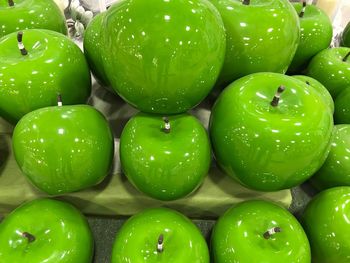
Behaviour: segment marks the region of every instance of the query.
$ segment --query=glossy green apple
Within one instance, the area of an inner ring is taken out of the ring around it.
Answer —
[[[302,219],[302,224],[310,242],[312,257],[312,262],[323,263],[339,262],[344,263],[350,262],[350,241],[349,237],[350,233],[350,212],[350,187],[336,187],[324,191],[319,194],[309,203],[304,212]]]
[[[241,203],[231,208],[220,217],[213,229],[211,240],[211,247],[214,263],[243,262],[294,263],[311,263],[310,246],[304,230],[294,216],[284,209],[275,204],[264,201],[254,200]]]
[[[299,21],[298,17],[293,7],[288,0],[271,0],[267,1],[259,0],[246,1],[236,0],[210,0],[218,9],[223,19],[227,36],[226,55],[224,65],[217,84],[219,86],[225,86],[235,80],[251,73],[260,72],[272,72],[285,73],[292,60],[298,45],[300,32]]]
[[[292,3],[295,9],[299,15],[300,21],[300,27],[301,33],[300,38],[300,42],[292,62],[288,70],[290,72],[300,72],[305,69],[308,63],[312,57],[321,51],[329,47],[332,39],[333,34],[333,30],[332,23],[330,19],[326,13],[321,9],[315,5],[306,5],[304,12],[302,3]]]
[[[88,65],[83,54],[77,45],[64,35],[48,30],[31,29],[23,31],[23,42],[28,55],[22,55],[18,47],[17,33],[10,34],[0,39],[0,115],[10,122],[15,123],[25,114],[36,109],[57,104],[57,94],[61,94],[66,104],[78,104],[85,103],[89,96],[91,91],[91,77]]]
[[[87,105],[75,105],[71,106],[55,106],[43,108],[29,113],[22,118],[15,127],[13,134],[13,149],[16,160],[21,170],[36,187],[49,194],[54,195],[77,191],[97,184],[106,176],[109,171],[112,162],[114,151],[113,135],[104,116],[98,111],[92,107]]]
[[[133,216],[127,220],[117,234],[113,247],[112,256],[112,263],[128,263],[132,262],[157,263],[209,263],[209,254],[207,244],[198,228],[185,216],[174,210],[163,208],[153,208],[144,211]]]
[[[110,86],[109,82],[105,73],[103,66],[103,59],[101,53],[101,49],[103,49],[103,46],[101,38],[102,34],[102,21],[104,17],[105,13],[97,14],[89,24],[84,34],[84,53],[87,59],[90,69],[97,81],[101,83],[105,87]]]
[[[341,125],[335,125],[331,142],[331,149],[329,154],[324,164],[311,179],[312,184],[320,190],[337,186],[350,186],[350,124],[345,124]]]
[[[66,19],[62,12],[53,0],[0,0],[0,37],[4,36],[10,33],[19,31],[20,30],[37,28],[40,29],[46,29],[59,32],[63,34],[67,34]]]
[[[315,56],[313,58],[308,66],[306,74],[314,78],[323,84],[327,88],[334,99],[335,99],[340,92],[346,88],[350,88],[350,59],[347,55],[350,53],[350,48],[342,47],[336,48],[330,48],[322,51]]]
[[[220,15],[213,5],[207,0],[198,0],[190,1],[186,0],[166,1],[152,0],[148,1],[140,0],[123,0],[117,2],[109,8],[102,22],[103,34],[102,40],[103,44],[101,51],[102,57],[106,59],[103,64],[107,77],[113,88],[121,97],[133,106],[144,112],[164,114],[173,114],[185,112],[200,103],[209,93],[216,81],[224,61],[225,49],[225,31]]]
[[[210,122],[210,134],[216,159],[220,167],[230,176],[249,188],[265,191],[272,191],[290,188],[303,182],[321,167],[328,154],[333,125],[332,112],[320,93],[304,82],[289,76],[276,73],[255,73],[239,79],[226,88],[221,94],[213,106]],[[276,102],[278,95],[281,101],[272,107],[272,101]],[[284,93],[280,91],[282,85],[285,89]],[[281,94],[276,94],[277,89]]]
[[[188,114],[176,115],[171,116],[164,121],[161,116],[139,113],[129,120],[123,130],[120,140],[120,159],[123,170],[127,177],[137,189],[154,198],[162,200],[174,200],[186,196],[198,188],[207,174],[210,167],[211,159],[211,151],[210,142],[206,131],[200,122],[194,117]]]
[[[312,87],[321,94],[324,98],[326,102],[329,106],[332,113],[334,113],[334,102],[332,97],[328,90],[318,81],[315,79],[308,76],[300,75],[295,75],[291,77],[293,77],[300,80],[304,81],[304,82]]]
[[[335,100],[335,105],[334,120],[336,124],[350,124],[350,85],[349,87],[345,89],[339,94]]]
[[[67,203],[51,199],[37,199],[20,206],[5,218],[0,224],[0,262],[17,263],[15,262],[37,263],[41,262],[50,263],[64,263],[68,262],[81,263],[87,263],[92,262],[93,252],[93,237],[87,221],[81,213],[74,207]]]
[[[341,41],[340,45],[346,47],[350,47],[350,22],[349,22],[343,31],[341,39]]]

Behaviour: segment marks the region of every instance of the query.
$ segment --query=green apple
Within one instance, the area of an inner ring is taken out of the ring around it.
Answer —
[[[339,262],[344,263],[350,262],[350,241],[349,237],[350,233],[350,212],[350,187],[336,187],[324,191],[318,194],[307,206],[302,217],[302,224],[307,235],[311,246],[312,262],[323,263]]]
[[[324,164],[311,179],[312,184],[320,190],[337,186],[350,186],[350,124],[345,124],[341,125],[335,125],[331,142],[331,149],[329,154]]]
[[[207,174],[210,167],[211,159],[211,151],[210,142],[206,130],[196,118],[188,114],[174,115],[163,120],[161,116],[139,113],[129,120],[123,130],[120,140],[120,158],[122,167],[125,174],[135,187],[144,193],[154,198],[162,200],[175,200],[186,196],[196,190],[202,182]]]
[[[214,263],[243,262],[294,263],[311,263],[310,246],[304,230],[294,216],[284,209],[275,204],[264,201],[254,200],[241,203],[231,208],[220,217],[213,229],[211,240],[211,249]]]
[[[123,263],[138,262],[149,263],[153,262],[164,263],[209,263],[209,254],[207,244],[198,228],[185,216],[174,210],[163,208],[154,208],[145,210],[133,216],[127,220],[117,234],[113,247],[112,256],[112,263]]]
[[[289,76],[276,73],[255,73],[242,78],[234,82],[223,91],[213,106],[210,122],[210,134],[216,159],[220,167],[230,176],[234,178],[247,187],[257,190],[266,191],[273,191],[290,188],[304,182],[320,168],[328,155],[333,125],[332,113],[328,104],[320,93],[304,82]]]
[[[332,113],[334,113],[334,102],[332,97],[328,90],[318,81],[315,79],[308,76],[300,75],[295,75],[291,77],[304,81],[305,83],[309,85],[321,94],[324,98],[326,102],[329,106]]]
[[[67,37],[59,33],[47,30],[30,29],[23,31],[23,34],[19,33],[12,33],[0,39],[0,115],[10,122],[15,123],[27,113],[36,109],[48,106],[56,105],[57,94],[61,94],[66,104],[78,104],[85,103],[91,92],[91,78],[89,69],[83,53],[76,44]],[[17,45],[25,44],[20,49]]]
[[[302,3],[292,3],[295,9],[299,15],[300,21],[300,29],[301,31],[300,42],[292,62],[288,70],[290,72],[300,72],[305,69],[308,63],[312,57],[321,51],[329,47],[332,39],[333,34],[333,30],[332,23],[330,19],[326,13],[320,8],[315,5],[306,5],[304,9]]]
[[[350,85],[349,87],[345,89],[336,97],[335,101],[335,105],[334,120],[336,124],[350,124]]]
[[[306,75],[310,76],[314,78],[323,84],[328,90],[334,99],[335,99],[340,92],[346,88],[350,88],[350,57],[349,59],[350,48],[342,47],[336,48],[330,48],[322,51],[315,56],[313,58],[308,66],[307,70]]]
[[[89,24],[84,34],[84,53],[88,62],[91,71],[96,79],[102,86],[106,87],[110,86],[109,82],[105,73],[103,66],[103,60],[101,53],[103,46],[101,38],[103,29],[102,27],[102,23],[105,13],[97,14]]]
[[[64,15],[53,0],[0,0],[0,37],[4,36],[10,33],[19,31],[20,30],[37,28],[40,29],[46,29],[59,32],[63,34],[67,34],[66,20]]]
[[[346,47],[350,47],[350,20],[347,25],[343,31],[341,39],[341,41],[340,45]]]
[[[108,173],[112,163],[114,151],[113,135],[106,120],[102,114],[91,106],[85,105],[74,105],[72,106],[55,106],[38,109],[25,115],[18,123],[15,128],[13,134],[13,147],[15,158],[20,168],[26,177],[39,189],[51,195],[62,194],[80,190],[97,184],[103,180]]]
[[[51,199],[36,199],[36,200],[23,204],[6,217],[0,224],[0,262],[15,263],[19,262],[34,263],[40,262],[51,263],[62,263],[66,262],[83,263],[87,263],[92,262],[93,252],[93,239],[92,234],[86,219],[76,208],[69,204],[64,202]]]
[[[258,0],[246,1],[236,0],[210,0],[218,9],[223,19],[227,35],[226,54],[224,65],[217,84],[219,86],[225,86],[237,79],[251,73],[260,72],[270,72],[285,73],[291,62],[298,46],[300,34],[299,19],[293,7],[288,0],[270,0],[266,1]]]
[[[121,0],[117,2],[107,10],[102,22],[103,34],[102,38],[101,55],[105,60],[102,67],[113,89],[127,102],[143,112],[165,114],[173,114],[185,112],[200,103],[209,93],[216,81],[223,63],[225,52],[225,31],[220,15],[213,5],[207,0],[198,0],[190,1],[186,0],[168,1]]]

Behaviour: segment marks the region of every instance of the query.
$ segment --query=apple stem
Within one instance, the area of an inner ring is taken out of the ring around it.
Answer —
[[[57,99],[57,104],[59,107],[63,105],[62,100],[61,94],[58,94]]]
[[[302,0],[302,4],[303,6],[301,12],[300,11],[299,16],[301,19],[304,15],[306,7],[307,4],[305,0]]]
[[[344,61],[345,63],[350,55],[350,52],[349,51],[343,59],[343,63]]]
[[[23,36],[23,32],[19,31],[17,35],[18,47],[22,55],[24,56],[28,54],[27,50],[25,48],[23,42],[22,44]]]
[[[245,5],[250,5],[250,0],[243,0],[243,2],[241,2]]]
[[[8,4],[10,7],[14,6],[14,1],[12,0],[8,0]]]
[[[280,227],[275,227],[273,228],[272,228],[267,231],[263,234],[263,236],[265,239],[269,239],[271,237],[275,234],[282,231]]]
[[[170,123],[168,117],[163,117],[164,125],[163,131],[166,133],[170,133],[171,128]]]
[[[306,81],[306,84],[310,86],[310,82],[308,81]]]
[[[23,232],[22,235],[23,237],[27,238],[29,243],[30,243],[34,242],[36,238],[35,237],[35,236],[27,232]]]
[[[163,234],[161,234],[158,239],[157,246],[157,251],[158,253],[162,253],[163,252],[163,248],[164,238]]]
[[[274,95],[273,99],[270,104],[274,107],[278,106],[281,94],[284,92],[285,88],[282,84],[277,90],[276,94]]]

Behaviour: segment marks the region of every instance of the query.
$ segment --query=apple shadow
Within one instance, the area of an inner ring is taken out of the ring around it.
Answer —
[[[9,159],[11,150],[10,151],[11,144],[10,146],[8,138],[5,138],[9,135],[4,134],[0,134],[0,176],[2,176],[4,170]]]
[[[128,104],[120,97],[116,94],[102,87],[96,83],[93,87],[92,95],[88,103],[93,106],[98,110],[105,116],[108,121],[113,133],[114,138],[120,138],[123,129],[128,120],[139,111]]]

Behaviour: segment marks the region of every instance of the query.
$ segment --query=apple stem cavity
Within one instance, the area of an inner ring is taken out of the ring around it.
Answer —
[[[57,99],[57,105],[60,107],[63,105],[62,100],[61,94],[58,94]]]
[[[263,235],[264,238],[267,239],[271,238],[274,234],[281,232],[281,228],[279,227],[275,227],[273,228],[272,228],[265,232]]]
[[[241,2],[245,5],[250,5],[250,0],[244,0]]]
[[[34,242],[36,238],[35,237],[35,236],[27,232],[23,232],[22,235],[23,237],[27,238],[29,243],[30,243]]]
[[[161,234],[158,239],[157,246],[157,251],[158,253],[162,253],[163,252],[163,248],[164,238],[163,234]]]
[[[170,133],[171,128],[170,123],[168,117],[163,117],[164,125],[163,131],[166,133]]]
[[[302,0],[302,4],[303,6],[301,12],[299,13],[299,17],[302,18],[304,16],[307,3],[306,4],[306,0]]]
[[[281,94],[285,91],[285,87],[281,85],[277,90],[276,94],[274,95],[273,99],[270,104],[272,105],[270,106],[277,107],[279,104],[279,102]]]
[[[17,35],[18,47],[22,55],[24,56],[28,54],[27,50],[26,50],[22,41],[23,39],[23,32],[19,31]]]
[[[8,4],[10,7],[14,6],[14,1],[12,0],[8,0]]]
[[[345,62],[346,62],[350,55],[350,52],[348,52],[345,57],[344,57],[342,61]]]

